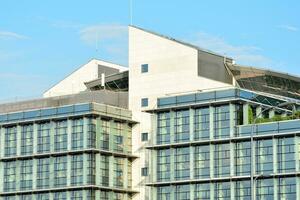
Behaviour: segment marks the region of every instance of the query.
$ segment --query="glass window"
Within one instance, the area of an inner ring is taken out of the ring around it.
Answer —
[[[77,190],[79,191],[72,191],[70,197],[71,195],[71,199],[74,200],[83,200],[84,199],[83,195],[83,191],[81,190]]]
[[[177,105],[182,104],[188,104],[195,103],[195,97],[196,99],[195,94],[193,94],[189,95],[177,96]]]
[[[50,196],[49,193],[42,193],[37,195],[37,200],[50,200]]]
[[[170,180],[170,151],[172,150],[168,149],[163,149],[165,150],[158,150],[157,157],[157,177],[158,181],[166,181]]]
[[[109,157],[107,156],[101,155],[101,163],[100,167],[101,179],[101,185],[105,186],[109,186]]]
[[[281,173],[286,172],[290,172],[295,171],[295,144],[293,136],[292,138],[282,138],[278,139],[277,153],[278,171]]]
[[[195,173],[195,178],[209,178],[210,176],[210,146],[199,146],[195,147],[194,157]]]
[[[176,190],[175,194],[176,200],[190,200],[190,190],[189,185],[178,185],[177,187],[176,185]]]
[[[141,101],[141,106],[143,107],[147,107],[148,105],[148,98],[142,98]]]
[[[157,190],[157,200],[170,200],[171,196],[171,190],[170,186],[165,186],[161,187],[158,187]]]
[[[54,150],[57,151],[63,151],[67,150],[67,121],[59,121],[55,123],[56,125],[55,129],[54,142]]]
[[[124,162],[123,158],[119,158],[115,157],[114,160],[114,180],[113,182],[115,187],[123,187],[124,179],[124,171],[123,173],[124,166]]]
[[[87,112],[91,110],[91,104],[82,104],[80,105],[76,105],[74,106],[75,112]]]
[[[235,150],[234,154],[235,158],[235,171],[237,176],[248,175],[250,174],[251,168],[251,147],[250,142],[242,142],[240,143],[236,143],[235,146]]]
[[[35,186],[39,189],[45,188],[49,188],[49,186],[50,178],[49,180],[50,174],[50,159],[48,158],[37,159],[37,178],[36,176],[37,186]]]
[[[33,198],[34,197],[30,194],[26,194],[28,195],[22,195],[20,196],[20,200],[32,200]]]
[[[142,133],[142,141],[148,141],[148,134],[149,133],[146,132]]]
[[[142,64],[141,67],[141,73],[147,73],[148,71],[148,64]]]
[[[110,122],[106,120],[102,119],[100,121],[101,126],[100,124],[100,148],[106,150],[110,149],[109,148],[109,142]]]
[[[170,143],[170,113],[168,112],[161,112],[163,113],[158,113],[157,120],[157,144],[163,144]]]
[[[96,127],[95,123],[94,123],[92,118],[88,118],[87,121],[87,128],[88,126],[87,135],[87,148],[96,148]]]
[[[32,160],[22,160],[20,164],[20,188],[21,190],[25,190],[32,189],[32,175],[33,171],[32,166],[33,163]]]
[[[67,192],[55,192],[53,196],[53,200],[67,200]]]
[[[230,182],[218,182],[216,183],[215,184],[215,199],[226,200],[230,200],[231,196],[231,192],[230,191],[231,187],[230,186]]]
[[[190,130],[189,115],[189,110],[182,110],[180,111],[176,111],[175,114],[175,142],[182,142],[189,141]]]
[[[17,127],[13,126],[15,127],[7,127],[5,130],[5,156],[9,157],[10,156],[14,156],[16,155],[17,143]]]
[[[143,167],[145,168],[141,168],[141,175],[144,176],[148,176],[148,167]]]
[[[189,179],[190,175],[190,154],[189,147],[184,147],[186,148],[179,148],[175,149],[175,178],[178,180],[185,179]]]
[[[85,156],[87,156],[87,165],[86,163],[87,171],[87,184],[93,185],[94,183],[95,185],[95,167],[96,169],[95,161],[95,155],[93,154],[89,154]]]
[[[235,194],[236,200],[250,200],[251,198],[251,186],[250,181],[239,181],[235,182]]]
[[[114,139],[113,142],[113,149],[114,151],[123,152],[124,150],[124,145],[123,128],[123,124],[119,122],[113,122],[112,131]]]
[[[15,191],[16,187],[16,162],[14,161],[12,162],[4,162],[4,191],[6,192]]]
[[[82,118],[80,119],[76,119],[72,120],[72,132],[71,137],[72,143],[72,149],[74,150],[83,149],[83,130],[83,120]]]
[[[280,178],[279,181],[278,195],[279,199],[283,199],[290,200],[297,199],[296,192],[296,179],[293,177],[289,178]]]
[[[274,199],[274,190],[273,185],[274,187],[274,183],[273,179],[261,179],[256,181],[256,199],[259,200],[269,200]]]
[[[230,145],[228,144],[219,144],[214,146],[214,164],[215,164],[214,168],[215,176],[218,177],[223,177],[230,176]]]
[[[219,106],[215,107],[214,112],[214,134],[215,138],[228,138],[230,134],[230,120],[229,105],[222,105],[224,106]]]
[[[57,187],[61,186],[65,186],[67,183],[67,157],[65,156],[61,156],[63,157],[55,157],[54,160],[54,186],[58,186]]]
[[[51,126],[50,123],[41,123],[43,124],[38,124],[37,143],[37,152],[39,153],[43,153],[50,152],[50,130]]]
[[[170,106],[171,105],[176,105],[176,97],[169,97],[165,98],[159,98],[158,101],[158,107]]]
[[[259,140],[261,141],[257,141],[256,152],[256,166],[257,174],[269,174],[273,173],[273,145],[272,140]]]
[[[72,106],[66,106],[62,107],[58,107],[57,110],[57,114],[68,114],[73,112],[74,107]]]
[[[21,154],[24,155],[29,155],[33,153],[33,125],[23,125],[21,131]]]
[[[74,185],[79,185],[83,184],[83,156],[82,154],[80,155],[73,155],[71,158],[71,164],[72,162],[71,169],[71,184]]]
[[[210,200],[210,185],[209,183],[205,183],[203,184],[196,184],[195,191],[195,200]]]
[[[200,109],[195,109],[194,124],[194,139],[197,140],[209,139],[210,129],[210,115],[209,108],[198,108]]]

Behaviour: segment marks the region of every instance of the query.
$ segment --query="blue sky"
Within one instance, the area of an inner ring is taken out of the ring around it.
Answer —
[[[98,58],[121,64],[127,65],[127,26],[130,22],[129,11],[129,0],[87,0],[83,1],[63,0],[1,0],[0,10],[0,101],[16,100],[37,97],[44,91],[78,67],[93,58]],[[133,0],[133,24],[138,26],[198,45],[203,48],[236,58],[237,63],[261,67],[293,74],[300,76],[300,66],[298,60],[300,56],[300,1],[296,0],[283,1],[279,0],[229,0],[225,1],[217,0],[204,1],[198,0]]]

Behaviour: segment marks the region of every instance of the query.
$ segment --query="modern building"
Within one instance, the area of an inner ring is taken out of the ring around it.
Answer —
[[[234,60],[187,43],[130,25],[129,30],[129,68],[98,60],[92,60],[75,71],[44,93],[44,98],[35,100],[0,105],[0,192],[1,198],[7,200],[61,200],[65,199],[102,200],[198,200],[231,199],[235,200],[266,199],[300,199],[300,114],[300,78],[292,75],[235,64]]]

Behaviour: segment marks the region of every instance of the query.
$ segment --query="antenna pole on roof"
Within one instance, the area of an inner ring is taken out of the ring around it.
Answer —
[[[133,16],[132,11],[133,13],[133,8],[132,1],[134,0],[129,0],[129,9],[130,21],[130,25],[133,25]]]

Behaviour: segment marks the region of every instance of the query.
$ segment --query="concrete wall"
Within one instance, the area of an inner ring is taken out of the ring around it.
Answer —
[[[78,93],[87,89],[84,83],[99,78],[102,72],[106,73],[110,73],[109,74],[127,70],[127,68],[114,64],[99,60],[93,59],[72,73],[64,79],[52,87],[43,94],[43,97],[48,97],[59,96]]]
[[[142,185],[146,182],[145,177],[141,177],[141,168],[145,166],[148,158],[146,158],[148,154],[144,147],[146,143],[141,141],[141,132],[149,132],[149,139],[151,134],[151,115],[141,111],[144,109],[156,108],[157,97],[167,96],[166,94],[178,93],[192,91],[215,88],[222,88],[231,86],[232,85],[198,76],[198,50],[194,48],[155,34],[133,27],[129,27],[129,64],[130,68],[129,73],[129,108],[133,113],[133,119],[141,123],[133,127],[133,153],[140,157],[133,164],[133,189],[139,190],[140,194],[135,196],[133,200],[149,199],[150,191]],[[141,98],[149,98],[149,106],[145,108],[141,109]],[[148,73],[141,73],[141,64],[149,64],[149,69]]]

